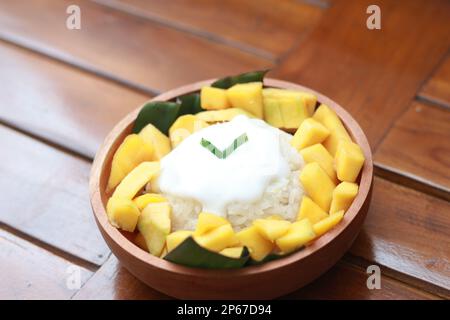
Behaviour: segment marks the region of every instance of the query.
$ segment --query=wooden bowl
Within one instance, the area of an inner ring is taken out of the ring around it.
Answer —
[[[109,134],[95,157],[90,179],[90,191],[91,203],[96,221],[103,237],[112,251],[123,265],[136,277],[151,287],[170,296],[186,299],[268,299],[278,297],[296,290],[314,280],[333,266],[349,248],[361,229],[370,203],[373,174],[373,167],[371,150],[366,137],[358,124],[340,105],[323,95],[303,86],[279,80],[265,79],[263,84],[267,87],[302,90],[313,93],[318,97],[318,101],[327,105],[335,111],[341,119],[352,137],[362,147],[366,160],[360,175],[359,193],[346,213],[342,221],[334,228],[304,249],[287,257],[260,265],[230,270],[212,270],[192,268],[175,264],[151,255],[144,251],[128,240],[125,234],[109,224],[105,208],[109,196],[105,192],[113,155],[125,136],[131,132],[132,126],[141,107],[133,111],[117,124]],[[178,96],[198,91],[203,86],[208,85],[215,80],[207,80],[178,88],[157,96],[152,100],[165,101],[172,100]]]

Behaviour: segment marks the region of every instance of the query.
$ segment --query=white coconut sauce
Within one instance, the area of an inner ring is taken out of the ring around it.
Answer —
[[[216,124],[200,130],[189,136],[173,150],[161,160],[161,171],[157,182],[161,192],[166,194],[195,200],[202,204],[204,211],[224,216],[227,205],[233,202],[246,202],[250,203],[259,200],[270,183],[287,177],[290,172],[289,163],[282,154],[280,146],[280,136],[285,133],[258,119],[251,119],[244,116],[239,116],[226,123]],[[223,150],[230,146],[235,139],[245,133],[249,140],[241,145],[225,159],[221,159],[200,144],[203,137],[219,149]]]

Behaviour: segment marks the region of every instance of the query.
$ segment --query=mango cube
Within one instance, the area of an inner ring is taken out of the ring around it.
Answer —
[[[334,160],[332,156],[322,144],[315,144],[300,150],[300,153],[304,159],[305,163],[317,162],[322,168],[326,172],[333,182],[338,182],[336,172],[334,168]]]
[[[150,181],[153,176],[159,173],[160,167],[159,162],[142,162],[129,173],[120,183],[116,188],[112,196],[113,197],[129,199],[129,200],[133,199],[138,192]]]
[[[162,196],[162,195],[154,193],[147,193],[133,199],[133,201],[141,211],[150,203],[165,202],[167,202],[167,199]]]
[[[263,102],[264,108],[264,120],[269,124],[275,127],[280,128],[284,128],[284,123],[278,100],[275,98],[264,98]]]
[[[253,259],[259,261],[268,255],[275,248],[272,242],[264,238],[257,230],[254,226],[252,226],[242,230],[236,234],[237,237],[241,243],[243,245],[249,248],[250,254]]]
[[[123,230],[130,232],[134,232],[140,215],[140,211],[133,201],[127,199],[112,197],[108,200],[107,207],[107,212],[110,223],[114,226]]]
[[[249,83],[236,84],[227,90],[227,96],[230,102],[232,107],[239,108],[245,110],[249,112],[258,118],[263,119],[263,107],[262,86],[262,82],[253,82]]]
[[[198,218],[195,233],[196,236],[202,235],[212,230],[224,225],[229,224],[228,220],[222,217],[209,213],[205,212],[201,212],[198,216]]]
[[[276,244],[280,250],[284,253],[288,253],[293,251],[301,247],[309,242],[314,239],[316,235],[313,230],[313,226],[309,220],[310,219],[304,219],[299,221],[292,223],[288,231],[285,235],[281,237],[276,240]]]
[[[159,203],[152,203],[146,206],[144,210],[141,213],[138,223],[138,228],[145,240],[148,249],[150,253],[156,256],[160,256],[166,242],[166,238],[169,234],[171,229],[171,221],[170,217],[171,213],[171,208],[169,204],[165,202]]]
[[[263,89],[263,99],[270,98],[274,99],[282,97],[293,97],[299,100],[303,101],[308,111],[308,116],[312,116],[317,102],[317,98],[314,94],[307,92],[292,90],[281,89],[273,88],[267,88]]]
[[[324,147],[329,151],[332,156],[335,156],[339,142],[342,140],[347,141],[352,141],[347,131],[339,118],[335,112],[326,105],[322,104],[315,112],[313,116],[314,119],[321,123],[330,130],[330,134],[327,138],[323,143]]]
[[[166,245],[168,252],[172,251],[174,249],[186,239],[191,236],[192,236],[193,232],[188,230],[179,230],[169,234],[166,238]]]
[[[355,183],[346,182],[344,181],[337,186],[333,192],[332,200],[330,210],[330,214],[335,213],[342,210],[345,211],[349,208],[352,203],[358,192],[358,185]]]
[[[155,126],[151,124],[147,124],[138,134],[146,143],[153,145],[154,150],[153,157],[151,160],[155,160],[159,161],[163,157],[171,151],[171,146],[169,138],[165,134],[158,130]]]
[[[123,141],[115,153],[112,160],[111,170],[107,186],[108,190],[113,190],[123,179],[127,174],[133,170],[136,166],[142,162],[152,160],[154,151],[153,143],[146,143],[141,137],[136,134],[130,134]]]
[[[306,218],[313,224],[314,224],[327,217],[328,217],[328,214],[310,198],[306,196],[303,196],[299,211],[297,215],[297,219],[298,221],[302,220]]]
[[[237,259],[241,257],[244,247],[241,246],[239,247],[226,248],[219,252],[221,254],[228,257]]]
[[[206,110],[213,110],[229,108],[230,104],[227,97],[227,91],[223,89],[211,87],[202,87],[200,95],[201,97],[201,107]]]
[[[196,114],[195,116],[200,119],[203,120],[208,123],[212,123],[230,121],[235,117],[239,115],[244,115],[250,118],[256,117],[252,114],[242,109],[238,108],[229,108],[227,109],[221,110],[217,110],[203,111]]]
[[[204,234],[198,236],[194,234],[194,240],[201,246],[212,251],[219,252],[228,247],[236,246],[239,242],[230,224],[225,224],[210,231]]]
[[[283,128],[290,129],[297,129],[305,119],[309,117],[309,113],[303,100],[293,97],[282,97],[278,99],[279,107],[283,120]]]
[[[256,219],[253,224],[258,232],[266,239],[273,242],[274,241],[285,234],[288,230],[291,223],[285,220],[265,219]]]
[[[320,221],[313,225],[313,229],[317,236],[318,237],[319,237],[327,232],[340,222],[343,219],[344,215],[344,211],[342,210],[335,213],[330,214],[328,217]]]
[[[326,139],[330,133],[328,129],[320,123],[312,118],[308,118],[302,122],[293,137],[290,144],[298,150],[302,149],[315,144],[320,143]]]
[[[357,179],[360,171],[363,166],[365,159],[364,155],[361,149],[356,143],[345,141],[340,141],[335,157],[336,170],[338,179],[342,181],[353,182]]]
[[[334,183],[331,179],[321,167],[317,162],[306,164],[300,174],[300,180],[308,196],[326,212],[329,211],[332,198],[332,194],[335,187],[336,187]]]
[[[160,255],[159,256],[160,258],[164,258],[165,254],[166,256],[168,252],[167,246],[164,246],[163,250],[162,250]]]
[[[174,148],[180,143],[187,137],[193,133],[202,129],[209,126],[208,123],[202,120],[191,114],[187,114],[179,117],[176,120],[172,125],[169,130],[169,136],[171,143],[172,148]]]

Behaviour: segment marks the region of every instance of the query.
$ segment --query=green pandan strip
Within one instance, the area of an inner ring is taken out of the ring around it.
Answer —
[[[265,69],[267,70],[262,70],[244,73],[234,76],[230,76],[222,78],[212,83],[211,86],[214,87],[223,89],[227,89],[238,83],[261,82],[263,81],[264,77],[269,70],[270,69]]]
[[[207,140],[203,138],[201,140],[201,145],[212,153],[218,158],[221,159],[225,159],[229,156],[240,146],[248,141],[248,137],[246,133],[245,133],[234,139],[234,141],[226,149],[222,150],[221,150],[214,145],[214,144]]]
[[[197,244],[193,238],[189,237],[164,257],[165,260],[182,265],[190,267],[213,269],[225,269],[240,268],[246,265],[246,264],[249,259],[249,251],[245,246],[240,258],[231,258],[206,249]]]
[[[199,93],[191,93],[193,94],[189,94],[178,97],[178,100],[180,104],[180,108],[178,116],[184,115],[187,114],[195,114],[202,111],[205,111],[205,109],[201,108],[200,95]]]

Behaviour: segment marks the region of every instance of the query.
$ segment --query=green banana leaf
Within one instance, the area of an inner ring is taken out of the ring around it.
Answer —
[[[178,117],[179,116],[187,114],[195,114],[202,111],[206,111],[205,110],[201,108],[201,104],[200,95],[199,93],[191,93],[193,94],[189,94],[178,97],[179,103],[181,104]]]
[[[265,74],[270,70],[268,69],[264,70],[262,70],[245,73],[240,74],[235,76],[229,76],[218,80],[212,83],[211,86],[214,87],[223,89],[227,89],[238,83],[243,83],[256,82],[263,81]]]
[[[162,132],[167,135],[170,127],[177,118],[179,114],[180,108],[180,104],[172,102],[151,101],[145,104],[139,113],[134,124],[133,133],[139,133],[147,124],[151,123]]]
[[[248,249],[244,247],[241,257],[237,259],[224,256],[220,254],[206,249],[197,244],[192,237],[189,237],[165,256],[164,259],[171,262],[190,267],[213,269],[225,269],[240,268],[244,266],[250,258]]]

